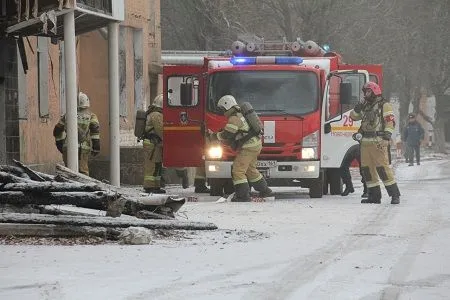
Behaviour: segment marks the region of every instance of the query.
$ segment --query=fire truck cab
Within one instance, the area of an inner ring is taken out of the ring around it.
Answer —
[[[240,102],[250,102],[264,124],[263,147],[256,165],[271,186],[297,186],[309,189],[310,198],[320,198],[324,194],[341,194],[342,184],[339,170],[344,159],[358,143],[351,138],[361,125],[349,118],[349,112],[362,98],[362,86],[369,80],[382,84],[382,65],[352,65],[343,63],[340,55],[334,52],[326,52],[314,42],[298,40],[291,42],[276,42],[239,40],[233,43],[231,53],[177,52],[163,52],[164,137],[163,162],[166,167],[204,167],[211,186],[211,195],[220,195],[233,192],[231,177],[232,162],[235,154],[228,146],[207,143],[204,133],[207,128],[217,132],[224,127],[227,121],[217,108],[217,101],[224,95],[231,94]]]

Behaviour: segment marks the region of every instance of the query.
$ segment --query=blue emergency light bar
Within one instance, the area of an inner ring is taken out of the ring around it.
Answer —
[[[282,56],[267,56],[245,57],[235,57],[237,56],[230,58],[230,62],[234,65],[245,65],[266,64],[289,65],[298,65],[302,63],[303,61],[304,60],[300,57]]]

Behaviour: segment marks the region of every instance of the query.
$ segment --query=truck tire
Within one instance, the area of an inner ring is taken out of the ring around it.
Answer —
[[[319,178],[316,179],[311,181],[309,185],[309,194],[310,198],[322,198],[324,190],[324,184],[326,177],[325,173],[322,169],[320,172]]]
[[[309,187],[309,194],[310,198],[322,198],[323,194],[323,180],[319,179],[312,181]]]
[[[330,194],[333,195],[339,195],[342,193],[342,189],[343,185],[340,174],[340,169],[338,168],[327,169],[327,176],[330,187]]]
[[[210,184],[210,196],[223,196],[224,192],[224,179],[220,178],[211,178],[210,180],[209,178]]]

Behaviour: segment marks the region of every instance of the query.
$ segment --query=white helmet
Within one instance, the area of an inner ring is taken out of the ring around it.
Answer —
[[[232,95],[225,95],[221,97],[218,102],[217,107],[220,108],[225,109],[223,110],[227,111],[233,107],[238,105],[235,99]]]
[[[162,108],[163,106],[163,94],[159,94],[159,95],[155,97],[151,105],[151,106],[159,108]]]
[[[85,93],[81,92],[79,92],[78,99],[78,108],[89,108],[90,106],[90,102],[89,98]]]

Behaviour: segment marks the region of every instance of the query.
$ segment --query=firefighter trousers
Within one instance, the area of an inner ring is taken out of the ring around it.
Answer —
[[[388,147],[389,143],[388,141],[382,139],[374,141],[362,141],[361,146],[361,168],[364,180],[365,180],[368,188],[379,186],[380,177],[386,187],[390,186],[396,183],[393,171],[389,163]]]
[[[149,140],[145,139],[143,143],[144,161],[144,180],[143,185],[144,189],[149,188],[161,188],[162,159],[162,143],[154,143]]]
[[[79,150],[78,154],[79,160],[78,169],[79,167],[79,173],[89,176],[89,159],[90,151],[84,150]],[[66,167],[67,167],[67,152],[65,149],[63,152],[63,160]]]
[[[239,150],[233,162],[232,169],[232,179],[235,186],[239,184],[250,182],[251,183],[257,182],[263,178],[260,172],[256,169],[257,158],[261,151],[263,145],[259,145],[254,147],[248,148],[243,148]]]

